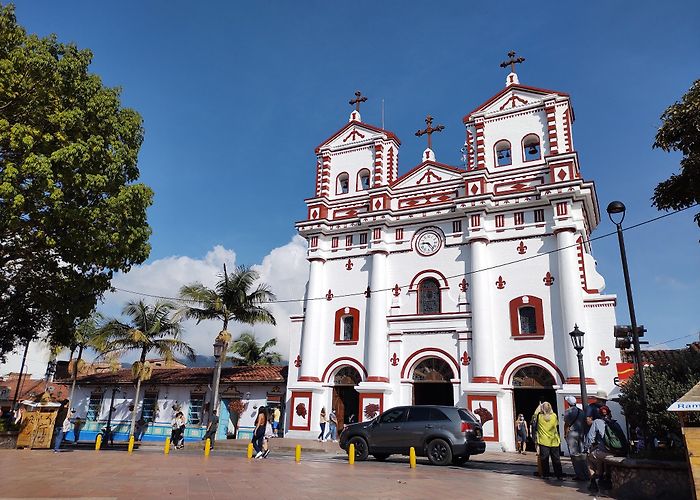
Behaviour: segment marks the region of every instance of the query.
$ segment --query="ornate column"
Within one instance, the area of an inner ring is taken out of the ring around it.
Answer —
[[[568,333],[573,330],[575,323],[582,330],[586,330],[582,296],[581,281],[575,243],[575,229],[571,227],[565,227],[555,230],[557,241],[558,270],[560,279],[559,289],[561,308],[561,329],[555,337],[555,344],[561,345],[565,353],[567,383],[579,384],[578,363],[576,352],[571,345]]]
[[[323,318],[325,301],[320,299],[324,294],[324,259],[318,257],[310,259],[310,265],[309,278],[305,303],[305,309],[304,320],[301,338],[301,361],[299,381],[320,382],[319,362],[321,358],[319,350],[322,346],[321,331],[321,322]]]
[[[489,267],[489,260],[487,250],[488,240],[484,238],[472,239],[470,243],[471,253],[471,276],[472,344],[471,362],[473,366],[473,376],[471,383],[497,383],[494,365],[494,334],[491,322],[491,308],[489,271],[476,272]]]
[[[370,275],[370,287],[371,293],[370,297],[368,323],[368,338],[366,342],[366,360],[368,372],[367,382],[389,382],[388,378],[387,319],[387,266],[388,252],[384,249],[377,249],[372,253]]]

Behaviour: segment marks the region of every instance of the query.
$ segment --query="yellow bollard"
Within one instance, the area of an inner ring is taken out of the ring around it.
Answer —
[[[128,448],[128,452],[130,455],[133,451],[134,445],[134,437],[132,434],[129,439]]]
[[[301,459],[301,445],[296,445],[295,452],[295,461],[296,463],[300,463]]]
[[[207,438],[205,442],[205,446],[204,453],[205,457],[208,457],[210,454],[211,443],[210,438]]]
[[[409,462],[410,468],[416,468],[416,459],[415,448],[411,446],[410,451],[409,458]]]
[[[170,448],[170,438],[166,438],[165,440],[164,449],[164,454],[167,455],[169,454]]]
[[[95,450],[98,451],[100,450],[102,439],[102,435],[100,434],[98,434],[95,443]]]
[[[249,443],[247,447],[247,457],[248,459],[252,459],[253,455],[253,451],[254,451],[252,443]]]
[[[354,466],[355,458],[355,448],[354,444],[350,444],[349,446],[348,455],[349,464]]]

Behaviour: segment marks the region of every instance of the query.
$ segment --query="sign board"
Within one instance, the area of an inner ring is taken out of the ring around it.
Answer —
[[[700,401],[677,401],[672,404],[667,410],[668,411],[680,412],[689,411],[700,411]]]

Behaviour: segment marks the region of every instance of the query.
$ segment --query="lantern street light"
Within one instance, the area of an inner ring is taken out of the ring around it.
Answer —
[[[606,210],[611,221],[616,226],[622,264],[631,324],[635,363],[635,370],[639,377],[642,405],[642,410],[645,422],[646,424],[647,409],[648,405],[647,400],[647,392],[641,357],[638,326],[635,313],[628,267],[622,227],[622,223],[625,217],[626,209],[625,205],[620,201],[613,201],[608,205]],[[620,221],[616,221],[613,217],[614,214]]]
[[[226,330],[222,330],[217,336],[213,345],[214,350],[215,366],[214,373],[212,403],[209,410],[209,419],[212,419],[214,410],[218,407],[219,397],[219,384],[221,371],[223,362],[226,356],[225,355],[228,342],[230,335]]]
[[[586,383],[582,352],[585,332],[581,331],[575,323],[574,330],[569,333],[573,346],[577,353],[579,374],[580,390],[582,403],[584,414],[587,412],[588,400]]]

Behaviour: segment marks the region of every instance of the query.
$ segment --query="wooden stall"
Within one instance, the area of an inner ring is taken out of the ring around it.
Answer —
[[[692,485],[693,499],[697,500],[700,489],[700,426],[696,423],[690,423],[689,415],[693,414],[698,415],[700,411],[700,382],[694,386],[694,387],[668,408],[668,411],[677,412],[682,424],[682,430],[686,444],[688,462],[690,478]]]

